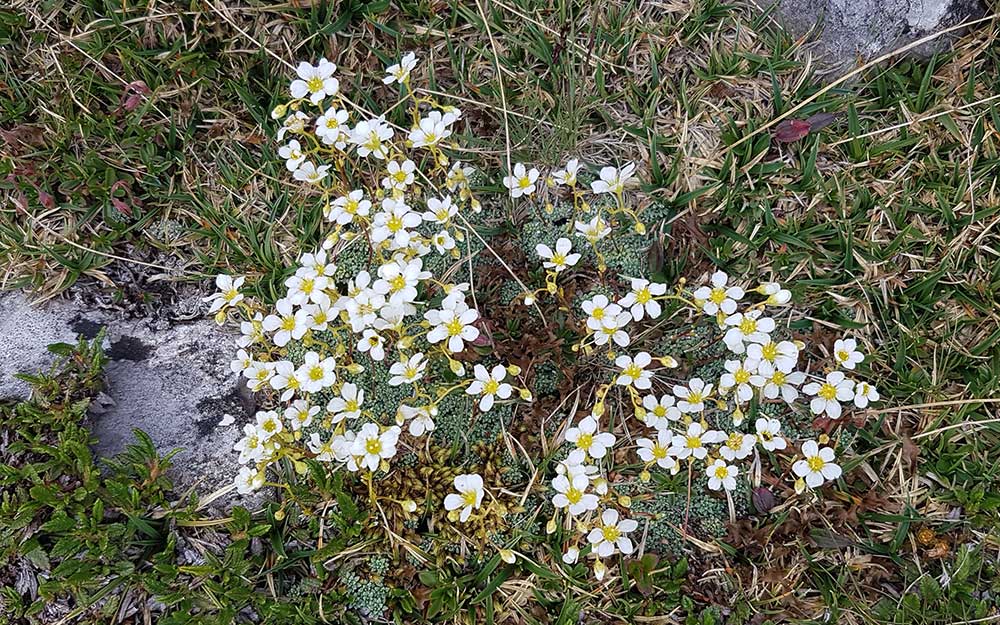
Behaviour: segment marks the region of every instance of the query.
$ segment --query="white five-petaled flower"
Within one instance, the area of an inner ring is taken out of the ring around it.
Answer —
[[[395,82],[402,84],[408,80],[411,72],[415,67],[417,63],[415,52],[409,52],[403,56],[401,60],[397,63],[389,66],[385,69],[387,74],[383,79],[383,84],[391,84]]]
[[[368,217],[372,205],[370,201],[364,198],[364,194],[362,190],[354,190],[346,195],[336,198],[329,206],[327,214],[327,219],[341,225],[345,225],[352,222],[357,216]]]
[[[618,511],[610,507],[601,514],[601,525],[592,529],[588,535],[588,541],[593,545],[598,557],[604,558],[613,555],[617,550],[626,555],[631,554],[634,549],[633,543],[627,534],[638,529],[638,523],[631,519],[620,519]]]
[[[806,378],[803,372],[791,372],[787,373],[779,370],[768,361],[763,361],[758,364],[757,375],[764,380],[762,393],[766,399],[776,399],[780,396],[785,402],[790,404],[796,400],[798,396],[797,386],[802,384]]]
[[[373,216],[373,227],[371,231],[371,238],[374,243],[380,243],[384,241],[390,241],[390,247],[397,249],[406,247],[410,243],[412,236],[411,230],[418,227],[423,221],[421,215],[410,208],[405,202],[391,198],[385,198],[382,202],[382,210]]]
[[[468,395],[480,395],[479,407],[481,411],[486,412],[492,408],[497,397],[503,400],[507,399],[512,395],[513,387],[508,383],[504,382],[507,372],[505,367],[499,364],[488,370],[482,364],[476,364],[474,368],[475,380],[465,389]]]
[[[861,352],[857,350],[857,342],[853,339],[839,339],[835,341],[833,353],[834,357],[838,364],[846,369],[852,370],[855,369],[856,365],[864,361],[864,356]]]
[[[268,380],[273,389],[283,391],[280,397],[281,402],[287,401],[299,390],[303,387],[304,380],[302,379],[303,371],[301,368],[297,369],[293,363],[287,360],[283,360],[273,364],[272,374]]]
[[[615,360],[615,364],[620,370],[615,384],[626,386],[632,385],[637,389],[643,390],[651,388],[652,372],[644,369],[653,361],[648,352],[643,351],[636,354],[634,358],[627,355],[620,355]]]
[[[792,466],[793,473],[804,479],[809,488],[819,487],[826,481],[833,481],[842,475],[842,468],[834,462],[835,456],[833,449],[829,447],[820,448],[814,439],[803,442],[801,450],[804,459],[797,460]]]
[[[289,172],[295,172],[306,158],[302,151],[301,146],[298,140],[292,138],[288,144],[279,148],[278,153],[280,157],[286,160],[286,167]]]
[[[720,392],[727,392],[734,389],[738,403],[747,402],[754,396],[753,386],[763,386],[765,380],[757,374],[759,363],[751,358],[744,361],[732,360],[725,360],[724,365],[726,372],[720,376],[719,383]]]
[[[309,329],[309,312],[302,309],[295,311],[291,302],[287,299],[282,299],[275,303],[276,314],[269,315],[263,319],[262,324],[263,329],[268,332],[274,332],[272,339],[276,346],[283,347],[291,340],[300,340]]]
[[[739,432],[731,432],[725,439],[719,450],[720,455],[727,461],[740,460],[746,458],[752,452],[757,439],[755,435]]]
[[[768,451],[782,450],[785,449],[787,444],[785,440],[780,434],[781,422],[774,418],[761,417],[756,420],[755,425],[758,440],[763,448]]]
[[[328,277],[324,276],[311,275],[307,271],[301,274],[297,273],[285,280],[284,284],[288,289],[286,297],[293,305],[301,306],[310,302],[323,305],[327,307],[331,304],[329,296],[325,291],[330,283]]]
[[[296,180],[312,184],[316,184],[320,182],[328,176],[328,171],[331,166],[327,165],[316,166],[310,161],[306,160],[300,164],[294,172],[293,176]]]
[[[301,366],[296,376],[301,381],[303,390],[309,393],[316,393],[336,383],[336,361],[332,356],[321,360],[320,355],[312,350],[304,355],[304,362]]]
[[[283,414],[284,418],[288,420],[293,430],[299,430],[310,425],[314,417],[320,410],[320,406],[312,406],[305,400],[300,399],[295,401],[284,410]]]
[[[591,187],[592,191],[597,194],[606,193],[618,194],[622,193],[625,187],[636,179],[633,175],[636,168],[634,164],[630,162],[619,169],[610,166],[602,168],[599,173],[599,179],[592,182]]]
[[[393,128],[387,124],[383,118],[360,121],[351,131],[350,140],[356,147],[358,155],[364,158],[370,155],[380,160],[387,159],[389,148],[386,142],[394,136]]]
[[[408,431],[413,436],[418,437],[426,433],[434,430],[436,426],[433,420],[437,413],[437,409],[429,406],[413,407],[401,404],[398,410],[397,424],[403,421],[409,421]]]
[[[339,81],[332,75],[336,70],[336,65],[322,57],[315,66],[305,62],[301,62],[296,69],[298,79],[293,81],[290,86],[291,95],[295,98],[303,98],[308,95],[310,101],[314,104],[319,104],[324,97],[336,95],[339,89]]]
[[[650,282],[643,279],[631,278],[631,291],[618,303],[624,308],[629,309],[635,321],[641,321],[646,313],[653,319],[658,318],[662,311],[661,305],[655,298],[666,293],[667,285],[660,283]]]
[[[346,146],[350,128],[347,125],[350,116],[347,110],[330,107],[327,111],[316,119],[316,135],[327,145],[333,145],[338,149],[344,149]]]
[[[673,393],[679,400],[677,404],[678,409],[683,413],[697,413],[704,410],[704,402],[710,396],[713,389],[713,384],[707,384],[700,378],[695,377],[690,380],[687,386],[677,385],[673,386]]]
[[[685,459],[691,457],[695,459],[703,459],[707,456],[708,450],[705,444],[713,444],[722,442],[726,437],[723,432],[715,430],[705,430],[701,423],[696,421],[689,424],[686,431],[682,434],[674,434],[671,441],[671,454],[680,459]]]
[[[361,459],[359,465],[373,471],[377,470],[382,461],[392,458],[396,452],[396,445],[401,429],[397,426],[391,426],[381,433],[379,426],[374,423],[365,423],[358,432],[352,447],[352,455]]]
[[[792,372],[796,365],[799,352],[798,347],[791,341],[781,341],[776,343],[770,340],[765,343],[751,343],[746,346],[746,353],[749,358],[762,362],[769,362],[778,370],[786,374]]]
[[[860,381],[856,383],[854,391],[854,403],[859,408],[866,408],[870,402],[879,401],[880,395],[874,386],[864,381]]]
[[[260,438],[258,428],[253,424],[248,423],[243,426],[244,437],[237,441],[232,450],[239,452],[238,462],[242,464],[252,460],[256,462],[262,458],[264,454],[263,442]]]
[[[630,338],[628,334],[624,329],[632,319],[631,312],[622,311],[615,315],[609,314],[611,306],[620,311],[620,307],[616,305],[610,305],[601,320],[600,327],[594,334],[594,341],[596,345],[605,345],[612,341],[616,344],[622,347],[628,346],[630,342]]]
[[[382,181],[382,186],[386,189],[392,191],[404,191],[408,185],[413,184],[415,178],[414,173],[416,169],[415,163],[411,159],[407,159],[401,164],[394,160],[389,162],[387,166],[387,175]]]
[[[723,339],[728,348],[735,353],[740,354],[744,353],[746,349],[745,343],[756,343],[764,345],[770,342],[769,333],[773,331],[776,325],[773,319],[769,317],[762,317],[762,310],[751,310],[745,313],[735,313],[725,318],[724,324],[729,327]]]
[[[522,196],[530,196],[536,191],[536,183],[539,177],[539,171],[535,168],[527,170],[524,164],[520,163],[516,163],[511,174],[504,177],[503,182],[504,186],[508,189],[511,197],[516,199]]]
[[[594,244],[611,233],[611,228],[603,218],[599,215],[595,215],[589,222],[580,221],[576,221],[574,225],[577,236],[584,237],[589,243]]]
[[[736,312],[738,301],[744,297],[744,290],[738,286],[727,286],[728,276],[725,272],[717,271],[710,277],[711,286],[702,286],[694,291],[693,296],[706,314],[717,315],[720,311],[726,315],[731,315]]]
[[[390,368],[389,372],[392,377],[388,381],[389,386],[398,386],[404,384],[412,384],[419,380],[423,375],[427,365],[427,361],[423,353],[418,352],[407,359],[393,364]]]
[[[254,469],[249,467],[241,467],[235,479],[235,483],[238,494],[247,494],[259,488],[263,485],[265,480],[263,472]]]
[[[662,469],[672,470],[678,467],[677,460],[671,455],[672,443],[672,435],[669,430],[664,429],[658,431],[656,435],[656,440],[645,438],[639,438],[637,441],[637,454],[645,463],[654,463]]]
[[[408,139],[414,147],[423,147],[436,145],[448,137],[451,136],[452,132],[447,123],[440,115],[435,116],[433,111],[431,114],[419,120],[416,126],[412,128],[408,136]]]
[[[571,515],[579,515],[598,507],[599,499],[595,494],[586,492],[590,482],[589,478],[584,472],[575,472],[566,474],[559,474],[552,481],[552,486],[556,493],[552,499],[553,505],[557,508],[567,508]]]
[[[733,491],[736,487],[736,477],[740,470],[735,466],[726,464],[725,460],[717,459],[705,469],[708,477],[708,487],[712,490],[717,490],[724,489],[727,491]]]
[[[480,507],[485,494],[482,477],[477,474],[463,474],[455,477],[454,486],[457,493],[448,494],[445,498],[444,505],[449,512],[461,509],[459,520],[464,523],[469,519],[473,510]]]
[[[255,416],[258,436],[261,441],[266,441],[283,430],[283,424],[276,411],[258,411]]]
[[[385,358],[384,343],[384,339],[374,328],[368,328],[363,331],[362,337],[359,340],[356,347],[359,352],[366,353],[375,361],[381,361]]]
[[[671,421],[678,421],[681,417],[681,412],[675,404],[675,398],[670,395],[664,395],[658,398],[654,395],[648,395],[643,398],[642,404],[644,412],[643,421],[647,426],[652,427],[657,430],[667,430]]]
[[[234,278],[228,275],[220,274],[215,278],[215,284],[219,291],[203,299],[203,302],[211,302],[209,312],[214,313],[226,306],[232,306],[237,304],[245,298],[239,291],[246,279],[242,276]]]
[[[354,383],[346,383],[341,387],[339,396],[334,396],[328,403],[326,408],[327,412],[331,413],[332,423],[338,423],[346,419],[358,419],[361,415],[361,407],[364,401],[364,390],[358,388]]]
[[[548,269],[552,269],[557,272],[560,272],[571,266],[575,265],[579,260],[581,256],[579,253],[571,253],[572,247],[572,243],[568,238],[562,237],[556,241],[555,252],[547,245],[539,243],[536,247],[536,252],[539,257],[543,259],[543,266]]]
[[[818,415],[825,414],[833,419],[841,418],[842,410],[841,402],[846,402],[854,399],[854,383],[846,378],[845,374],[839,370],[828,373],[824,382],[812,382],[802,387],[804,393],[814,396],[810,403],[811,413]]]
[[[588,329],[595,331],[601,330],[605,317],[614,318],[622,312],[622,308],[617,304],[610,303],[607,297],[602,294],[597,294],[592,299],[583,301],[581,305],[584,312],[588,315],[587,324]]]
[[[446,340],[448,350],[453,353],[460,353],[465,347],[464,343],[476,340],[480,334],[479,329],[472,325],[479,317],[478,311],[470,308],[462,301],[451,301],[451,306],[436,310],[427,311],[424,315],[425,319],[433,326],[427,335],[428,342],[435,344]]]
[[[580,168],[579,160],[574,158],[568,161],[564,169],[557,171],[553,173],[553,179],[557,185],[575,186],[577,182],[577,174]]]
[[[767,296],[765,303],[771,306],[779,306],[788,303],[791,299],[791,293],[787,289],[783,289],[779,283],[772,282],[761,284],[757,289],[758,292]]]
[[[596,459],[603,458],[609,449],[615,445],[616,437],[611,432],[598,432],[598,421],[592,416],[587,416],[580,421],[577,426],[568,428],[565,435],[566,440],[574,444],[576,448],[582,450],[591,457]]]
[[[447,195],[442,198],[430,197],[427,200],[427,209],[422,216],[425,221],[444,225],[449,222],[450,218],[456,214],[458,210],[458,206],[454,204],[450,195]]]

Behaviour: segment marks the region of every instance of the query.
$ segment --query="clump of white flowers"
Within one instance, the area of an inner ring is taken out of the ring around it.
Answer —
[[[244,467],[235,480],[240,493],[262,487],[269,465],[288,458],[299,471],[308,458],[363,476],[376,503],[375,472],[390,472],[399,450],[419,450],[434,429],[440,403],[452,393],[469,398],[480,413],[503,403],[534,401],[517,365],[493,361],[465,367],[485,331],[471,285],[427,270],[429,254],[459,260],[461,244],[471,237],[466,216],[482,209],[468,182],[473,170],[446,155],[463,112],[419,95],[409,84],[420,62],[412,52],[388,68],[382,83],[401,90],[412,106],[411,127],[397,128],[383,115],[362,115],[342,94],[332,62],[300,63],[290,88],[292,99],[272,112],[281,121],[279,153],[291,175],[318,195],[330,228],[321,247],[302,255],[283,296],[271,310],[262,310],[240,292],[244,279],[218,276],[219,293],[208,298],[218,321],[239,317],[241,333],[232,367],[254,391],[268,395],[253,423],[245,424],[235,448]],[[619,296],[596,294],[581,302],[574,351],[604,373],[591,402],[556,435],[567,451],[550,476],[533,486],[547,492],[555,513],[547,526],[553,532],[561,517],[570,533],[561,559],[570,566],[589,554],[599,580],[609,572],[605,559],[635,552],[640,520],[629,517],[629,497],[616,491],[609,475],[649,482],[652,470],[685,477],[689,488],[705,488],[730,501],[740,485],[760,486],[762,456],[783,461],[798,493],[818,488],[842,475],[832,443],[825,435],[799,444],[786,438],[781,421],[761,411],[768,403],[826,419],[841,419],[850,408],[863,409],[880,398],[873,385],[852,375],[864,358],[855,339],[838,339],[826,370],[802,361],[806,345],[792,338],[787,321],[791,293],[773,281],[750,287],[718,270],[695,288],[621,275]],[[586,167],[574,158],[548,175],[519,162],[501,179],[511,199],[525,202],[548,186],[572,197],[574,214],[561,235],[534,247],[533,262],[545,269],[545,287],[521,294],[524,304],[562,295],[559,283],[576,272],[588,246],[602,274],[607,268],[596,244],[627,222],[638,234],[646,231],[629,193],[637,186],[634,163],[590,169],[596,175],[588,186],[580,178]],[[712,374],[696,374],[689,353],[659,353],[642,341],[668,308],[674,318],[717,325],[722,356]],[[451,522],[466,523],[480,520],[503,488],[474,473],[458,475],[442,503]],[[387,385],[408,395],[388,410],[368,400],[381,389],[361,388],[354,379],[375,365],[389,370]],[[336,280],[338,255],[352,245],[367,246],[373,266]]]

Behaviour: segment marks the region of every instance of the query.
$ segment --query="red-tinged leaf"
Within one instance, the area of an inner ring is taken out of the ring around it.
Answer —
[[[132,206],[141,206],[140,202],[132,196],[130,187],[126,181],[122,180],[118,180],[110,188],[109,194],[112,205],[119,211],[127,216],[132,216]],[[119,189],[124,190],[126,197],[129,201],[128,203],[114,196]]]
[[[124,108],[127,111],[131,111],[138,107],[146,98],[152,92],[144,81],[138,80],[130,83],[125,86],[120,101],[120,108]]]
[[[39,200],[44,207],[48,209],[51,209],[55,207],[55,203],[54,199],[52,195],[39,188],[38,193]]]
[[[778,142],[787,143],[794,142],[800,140],[809,134],[811,127],[809,123],[803,120],[789,119],[781,122],[776,128],[774,132],[774,137]]]
[[[841,113],[818,113],[813,115],[806,119],[806,123],[808,123],[810,127],[810,132],[815,132],[829,125],[839,117],[840,117]]]

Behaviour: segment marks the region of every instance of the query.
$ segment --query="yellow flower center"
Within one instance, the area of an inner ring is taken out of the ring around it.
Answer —
[[[499,384],[495,379],[491,379],[485,383],[483,389],[483,394],[495,394],[499,388]]]
[[[837,390],[833,385],[828,383],[824,383],[820,388],[817,394],[822,398],[828,401],[832,401],[836,398]]]
[[[407,174],[404,170],[399,170],[393,174],[393,179],[398,183],[405,183],[407,178]]]
[[[301,386],[298,378],[294,376],[288,378],[286,386],[291,389],[297,389]]]
[[[605,312],[604,308],[595,308],[590,315],[597,320],[601,320],[605,317]]]
[[[757,331],[757,321],[748,317],[744,317],[739,326],[739,330],[745,335],[751,334]]]
[[[570,486],[566,492],[565,495],[570,504],[577,504],[581,500],[584,493],[580,490],[572,486]]]
[[[654,458],[658,460],[662,459],[667,457],[668,453],[667,448],[657,443],[652,449],[652,453]]]
[[[414,379],[418,374],[418,370],[415,368],[407,365],[404,371],[404,377],[408,379]]]
[[[580,448],[586,450],[590,449],[593,443],[593,435],[586,433],[581,433],[578,438],[576,444]]]
[[[557,252],[552,256],[551,262],[557,266],[561,266],[565,264],[566,260],[566,256],[561,253]]]
[[[751,376],[750,372],[743,368],[739,368],[734,374],[734,379],[737,384],[745,384],[749,382]]]
[[[720,305],[726,298],[726,293],[724,289],[716,287],[712,289],[709,296],[709,300],[715,304]]]
[[[406,285],[406,279],[400,275],[393,278],[389,281],[391,289],[395,292],[403,289]]]
[[[738,450],[742,446],[743,436],[742,434],[733,432],[729,437],[726,443],[726,446],[734,450]]]
[[[451,336],[458,336],[462,333],[463,325],[461,321],[457,318],[455,318],[448,322],[447,322],[445,326],[450,337]]]
[[[295,318],[292,316],[282,317],[281,324],[281,330],[292,331],[295,327]]]
[[[613,542],[617,541],[621,534],[619,530],[616,526],[606,525],[602,529],[602,535],[604,539],[609,542]]]
[[[320,310],[313,315],[313,320],[316,325],[322,325],[328,321],[327,312]]]
[[[351,399],[346,401],[345,406],[345,412],[354,412],[359,409],[359,405],[356,399]]]
[[[431,132],[427,132],[426,134],[425,132],[425,142],[429,143],[433,143],[437,140],[437,136],[436,133]]]
[[[462,493],[462,500],[465,506],[474,506],[476,502],[477,498],[477,493],[473,490]]]
[[[661,405],[657,405],[653,410],[653,414],[658,417],[665,417],[666,413],[666,408]]]
[[[695,449],[699,448],[703,445],[699,436],[686,436],[686,447],[690,449]]]
[[[334,129],[339,128],[339,122],[335,117],[331,117],[326,120],[326,127],[329,129]]]
[[[518,180],[518,184],[520,188],[524,189],[530,186],[531,184],[530,178],[526,177],[523,177]]]
[[[359,207],[359,202],[352,199],[349,199],[344,206],[344,211],[349,214],[354,215]]]
[[[269,370],[262,368],[257,371],[255,377],[259,381],[263,381],[269,378]]]
[[[637,379],[641,377],[642,369],[633,363],[623,369],[623,373],[624,375],[633,379]]]
[[[269,419],[262,424],[263,429],[267,432],[275,432],[277,425],[273,420]]]
[[[403,223],[402,219],[395,215],[392,215],[387,222],[387,226],[390,232],[396,233],[403,228]]]
[[[324,376],[324,369],[320,366],[317,365],[310,368],[309,373],[310,380],[317,381],[321,380]]]
[[[371,336],[368,340],[369,345],[372,347],[379,345],[380,341],[379,337],[377,336]]]
[[[715,468],[714,473],[715,477],[719,479],[725,479],[728,475],[728,468],[724,466],[719,466]]]
[[[305,279],[301,282],[300,289],[303,293],[310,294],[314,289],[315,283],[313,279]]]
[[[227,301],[231,301],[239,295],[238,291],[234,289],[230,289],[223,294],[223,298]]]
[[[701,391],[690,391],[687,400],[691,404],[696,404],[700,403],[705,399]]]
[[[825,461],[821,457],[817,456],[813,456],[806,459],[809,469],[813,472],[818,472],[825,466]]]
[[[380,439],[376,438],[371,438],[366,441],[365,449],[367,453],[372,455],[376,455],[380,453],[382,449],[382,443]]]
[[[636,301],[641,304],[645,304],[649,302],[652,298],[651,294],[647,288],[644,288],[636,293]]]
[[[783,372],[775,371],[771,378],[771,383],[777,386],[781,386],[785,384],[787,376]]]
[[[762,347],[762,355],[765,360],[772,361],[777,357],[778,353],[778,349],[776,343],[770,342]]]
[[[324,87],[322,78],[317,77],[312,77],[307,82],[307,87],[311,93],[315,93],[323,90]]]
[[[848,361],[850,355],[846,350],[841,350],[836,353],[837,359],[842,362]]]

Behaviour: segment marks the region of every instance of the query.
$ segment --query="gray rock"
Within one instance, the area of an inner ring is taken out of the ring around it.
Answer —
[[[980,0],[778,0],[778,18],[795,37],[801,37],[812,31],[814,52],[821,64],[828,70],[845,71],[934,33],[982,15],[984,8]],[[925,57],[948,48],[959,32],[943,35],[914,49],[910,55]]]
[[[58,342],[75,343],[79,334],[93,339],[102,327],[107,328],[104,346],[110,360],[105,370],[107,386],[91,412],[89,425],[96,439],[94,451],[104,458],[121,452],[134,440],[133,429],[141,429],[151,436],[161,454],[179,447],[169,474],[179,495],[192,489],[202,497],[230,484],[240,468],[233,448],[243,425],[251,420],[254,408],[228,366],[234,354],[234,335],[207,318],[158,330],[159,324],[117,318],[113,313],[90,310],[65,300],[52,300],[40,306],[32,305],[21,293],[0,294],[0,398],[26,398],[30,390],[28,385],[11,377],[18,371],[35,372],[51,366],[55,357],[46,350],[47,345]],[[241,498],[234,491],[218,502],[227,508],[233,504],[252,506],[260,503],[263,497]],[[233,425],[218,427],[227,414],[235,418]]]

